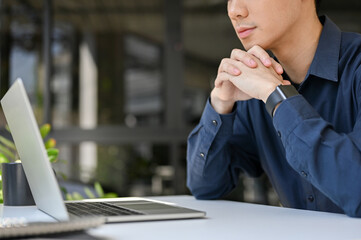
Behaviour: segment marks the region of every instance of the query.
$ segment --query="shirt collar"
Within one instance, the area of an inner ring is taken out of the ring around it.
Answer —
[[[335,82],[338,82],[338,68],[339,56],[341,40],[341,32],[339,28],[326,16],[321,16],[320,19],[321,23],[323,23],[323,27],[315,55],[308,72],[306,76],[306,80],[310,75],[312,75]]]

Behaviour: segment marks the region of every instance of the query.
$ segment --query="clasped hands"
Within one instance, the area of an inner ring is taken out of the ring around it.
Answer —
[[[280,84],[289,85],[290,82],[282,79],[283,67],[267,54],[267,52],[259,46],[256,45],[247,51],[236,49],[232,51],[230,58],[224,58],[221,62],[218,71],[217,77],[215,81],[215,86],[211,93],[211,102],[213,107],[218,113],[223,114],[230,113],[232,110],[235,102],[247,100],[254,98],[266,102],[268,97],[275,89]]]

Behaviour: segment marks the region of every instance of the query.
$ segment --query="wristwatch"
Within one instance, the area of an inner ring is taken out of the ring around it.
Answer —
[[[273,117],[274,111],[276,106],[280,103],[286,99],[299,94],[295,87],[291,85],[283,85],[281,84],[276,87],[276,88],[270,95],[266,101],[266,109],[272,118]]]

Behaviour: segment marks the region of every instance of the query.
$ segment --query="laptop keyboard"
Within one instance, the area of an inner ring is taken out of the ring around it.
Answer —
[[[65,204],[67,208],[68,212],[79,217],[100,216],[109,216],[130,215],[143,215],[143,213],[133,210],[124,207],[118,206],[104,202],[69,202]]]

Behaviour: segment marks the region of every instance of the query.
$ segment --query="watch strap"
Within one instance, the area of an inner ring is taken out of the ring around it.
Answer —
[[[281,84],[277,86],[275,90],[271,93],[266,102],[266,109],[272,118],[273,116],[273,114],[275,109],[277,105],[283,101],[288,98],[299,94],[295,87],[291,85],[283,85]]]

